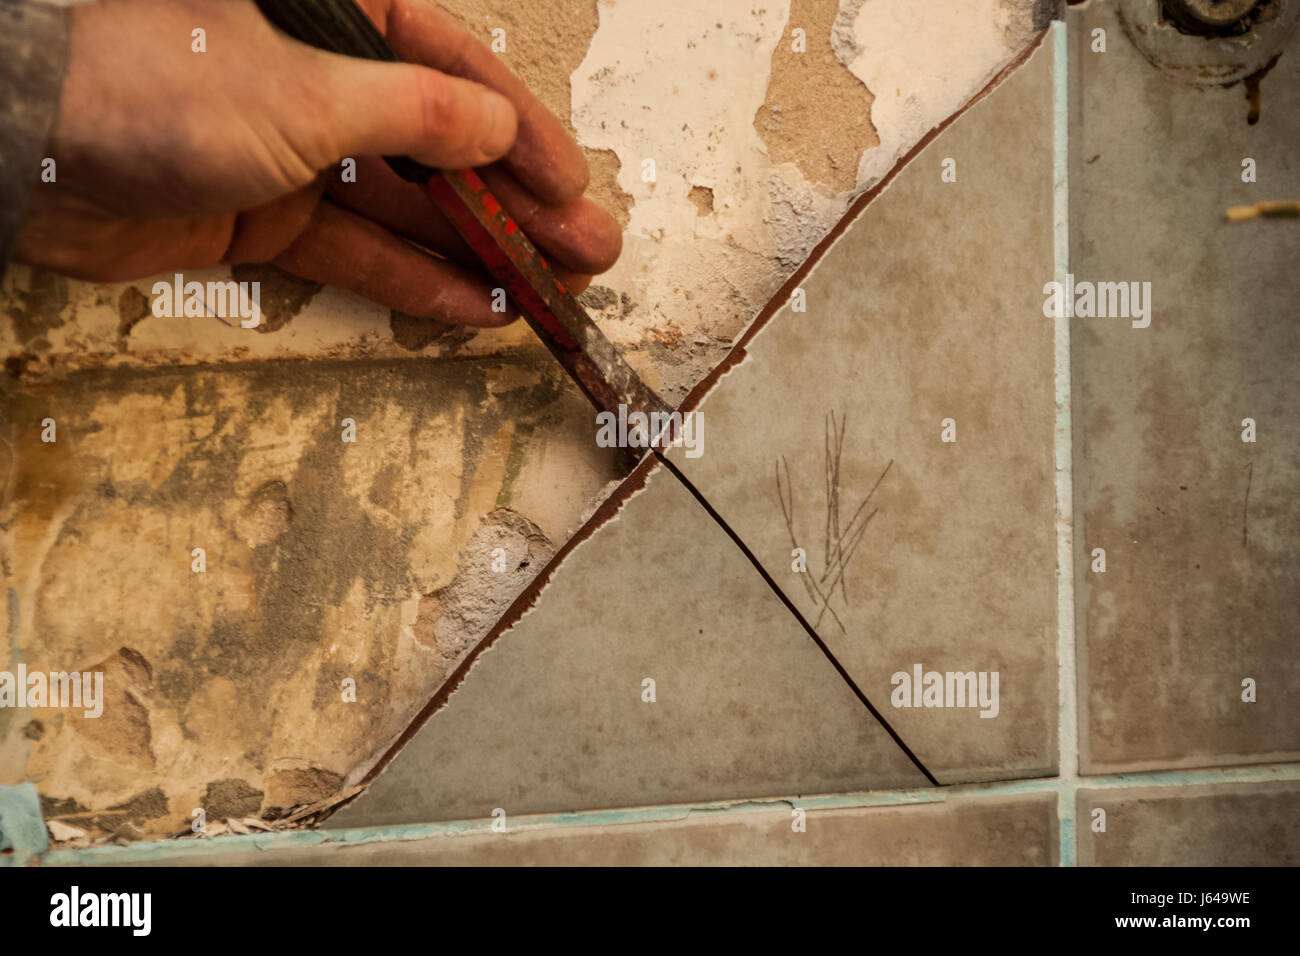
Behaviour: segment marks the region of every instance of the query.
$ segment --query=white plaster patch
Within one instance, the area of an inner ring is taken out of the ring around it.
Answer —
[[[1009,13],[998,0],[951,0],[921,3],[910,0],[873,0],[860,8],[853,30],[853,42],[842,46],[859,52],[849,67],[875,95],[871,114],[881,145],[864,153],[858,171],[859,188],[866,189],[878,182],[926,133],[962,107],[1021,50],[1023,43],[1010,43],[1004,30]]]
[[[688,332],[732,339],[846,208],[849,196],[827,197],[815,189],[791,163],[774,167],[752,123],[766,96],[773,50],[784,37],[789,0],[756,6],[743,0],[722,0],[707,13],[673,14],[669,4],[600,4],[600,24],[585,61],[572,74],[574,126],[583,145],[615,151],[621,162],[619,185],[634,198],[623,258],[599,283],[627,294],[637,306],[626,322],[604,324],[612,340],[626,347],[646,342],[646,331],[673,322]],[[672,397],[693,385],[718,356],[682,357],[689,367],[678,371],[653,362],[633,362]],[[712,190],[712,212],[703,216],[688,196],[693,185]],[[656,183],[642,182],[643,161],[654,159]]]
[[[743,0],[721,0],[708,15],[676,13],[663,4],[600,4],[600,23],[586,58],[571,76],[574,126],[583,145],[615,151],[620,161],[619,185],[634,198],[623,259],[600,283],[627,293],[637,306],[630,328],[608,328],[610,335],[629,344],[640,339],[639,329],[672,319],[698,326],[735,311],[718,279],[719,255],[730,245],[766,259],[774,248],[764,221],[766,207],[764,182],[771,168],[751,121],[765,96],[773,47],[780,40],[788,13],[788,0],[779,0],[760,9]],[[713,214],[702,217],[688,196],[693,185],[713,190]],[[642,182],[643,161],[654,160],[656,182]]]

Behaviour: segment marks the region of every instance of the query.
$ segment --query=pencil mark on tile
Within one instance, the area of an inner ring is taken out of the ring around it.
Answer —
[[[779,585],[739,535],[714,508],[700,491],[674,463],[657,449],[650,449],[656,460],[675,476],[678,480],[742,552],[751,565],[798,623],[862,704],[930,784],[937,787],[941,784],[903,739],[899,733],[872,702],[818,632]]]
[[[880,509],[874,508],[864,516],[864,511],[892,466],[893,460],[889,461],[866,496],[858,505],[846,525],[841,524],[841,465],[847,416],[827,412],[825,423],[825,480],[826,506],[824,518],[822,571],[819,575],[810,570],[800,576],[810,598],[819,609],[814,627],[819,627],[828,613],[842,632],[846,630],[832,603],[838,589],[842,609],[849,606],[846,578],[847,567],[863,539],[868,526]],[[808,549],[801,544],[794,526],[795,505],[793,484],[786,458],[782,455],[775,464],[777,493],[792,546],[807,555]]]
[[[1247,546],[1248,542],[1248,529],[1249,499],[1253,475],[1253,462],[1249,462],[1247,472],[1247,480],[1243,508],[1242,543],[1243,548]]]

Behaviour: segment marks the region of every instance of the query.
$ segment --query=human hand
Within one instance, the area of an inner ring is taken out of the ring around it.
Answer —
[[[581,151],[559,122],[500,61],[453,20],[426,0],[361,0],[361,4],[405,64],[380,63],[337,56],[294,41],[273,28],[249,0],[100,0],[71,9],[69,67],[48,153],[57,163],[57,180],[37,186],[17,247],[17,260],[93,281],[118,281],[224,263],[270,262],[313,281],[344,287],[391,308],[440,321],[483,326],[504,324],[515,316],[491,311],[492,281],[477,266],[476,258],[418,186],[401,180],[379,157],[402,154],[441,168],[484,167],[479,174],[574,292],[585,288],[591,275],[611,267],[621,248],[621,234],[612,217],[582,195],[589,174]],[[356,182],[341,182],[338,166],[345,157],[356,158]],[[191,52],[191,30],[205,29],[206,53]]]

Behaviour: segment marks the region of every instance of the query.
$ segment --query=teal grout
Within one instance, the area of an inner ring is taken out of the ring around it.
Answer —
[[[1076,787],[1098,789],[1113,789],[1147,787],[1190,786],[1222,784],[1246,784],[1300,781],[1300,763],[1280,763],[1265,765],[1234,767],[1144,771],[1077,777],[1075,783]]]
[[[794,807],[812,811],[852,810],[944,803],[952,799],[962,800],[1057,794],[1061,836],[1060,865],[1073,866],[1076,860],[1074,801],[1078,788],[1115,789],[1300,782],[1300,763],[1245,767],[1150,771],[1068,779],[1057,777],[953,785],[942,787],[744,800],[620,809],[582,811],[515,817],[510,824],[510,832],[635,824],[679,822],[695,815],[728,817]],[[208,839],[158,840],[125,845],[48,851],[42,858],[44,865],[97,865],[123,863],[153,863],[197,855],[218,857],[222,854],[254,849],[267,851],[318,846],[345,846],[456,837],[491,831],[491,819],[442,822],[225,836]]]
[[[16,785],[0,786],[0,848],[10,852],[0,859],[13,861],[8,865],[21,865],[33,857],[38,857],[47,850],[49,839],[40,808],[40,800],[36,787],[30,781]]]
[[[1071,794],[1061,792],[1058,797],[1059,841],[1059,852],[1058,867],[1077,867],[1077,841],[1075,837],[1076,818],[1074,812],[1074,800]]]

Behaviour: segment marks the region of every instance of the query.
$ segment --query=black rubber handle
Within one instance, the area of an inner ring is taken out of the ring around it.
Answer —
[[[357,58],[382,61],[399,62],[399,58],[363,10],[352,0],[256,0],[257,5],[267,19],[286,34],[304,43],[323,50]],[[385,157],[386,161],[403,180],[424,184],[438,171],[407,157]]]

